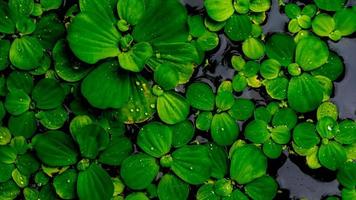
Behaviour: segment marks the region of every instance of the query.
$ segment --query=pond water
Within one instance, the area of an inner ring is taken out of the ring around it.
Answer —
[[[287,150],[284,156],[276,160],[269,161],[269,173],[275,177],[279,184],[280,190],[276,199],[307,199],[311,200],[322,199],[329,195],[340,195],[339,185],[336,179],[336,173],[323,168],[316,170],[309,169],[304,158],[293,155],[288,155]],[[344,38],[338,42],[328,41],[330,49],[335,52],[343,58],[345,66],[345,72],[344,76],[334,84],[335,88],[331,101],[337,104],[342,119],[347,118],[356,119],[356,113],[356,39],[353,34],[353,38]],[[239,46],[231,42],[222,34],[220,34],[220,42],[219,47],[208,54],[209,65],[205,67],[200,67],[195,75],[195,79],[202,80],[216,86],[223,80],[231,80],[234,74],[234,70],[228,65],[232,54],[239,54]],[[288,19],[280,10],[278,4],[278,0],[272,0],[272,7],[269,12],[267,21],[263,28],[265,34],[268,35],[277,32],[286,32],[286,28]],[[203,0],[181,0],[192,14],[203,14]],[[264,104],[265,98],[263,93],[253,90],[249,90],[240,95],[243,97],[252,99],[258,104]],[[350,0],[347,5],[356,5],[356,0]]]

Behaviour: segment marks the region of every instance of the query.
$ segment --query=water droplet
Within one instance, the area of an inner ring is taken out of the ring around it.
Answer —
[[[188,169],[193,170],[193,167],[192,166]]]
[[[141,83],[137,81],[135,82],[137,86],[141,85],[139,84]]]
[[[143,114],[146,116],[148,116],[148,113],[146,112]]]
[[[67,182],[68,183],[72,182],[68,179]]]
[[[134,109],[130,109],[130,112],[134,112]]]
[[[22,181],[19,183],[22,185],[25,183]]]
[[[330,131],[333,129],[331,128],[333,127],[329,126],[326,128]]]
[[[151,108],[155,108],[155,104],[151,104],[150,106]]]
[[[139,112],[141,110],[138,108],[136,108],[136,112]]]
[[[221,131],[224,131],[226,129],[222,128],[221,127]]]
[[[154,147],[151,147],[150,150],[154,150]]]
[[[141,88],[140,87],[140,91],[143,91],[145,89]]]

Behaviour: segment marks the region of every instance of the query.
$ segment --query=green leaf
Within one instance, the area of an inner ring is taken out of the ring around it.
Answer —
[[[130,194],[124,199],[127,200],[149,200],[149,199],[146,195],[145,193],[141,192],[135,192]]]
[[[7,181],[11,179],[12,173],[12,172],[15,168],[13,164],[8,164],[0,163],[0,169],[2,173],[0,175],[0,184]]]
[[[277,194],[278,185],[276,181],[271,177],[269,176],[263,176],[246,185],[245,188],[245,190],[248,196],[255,200],[272,200]]]
[[[343,199],[355,199],[356,197],[356,189],[348,189],[344,188],[343,190],[342,188],[342,192],[341,194]]]
[[[329,139],[333,138],[338,131],[339,131],[338,126],[336,120],[335,120],[330,117],[323,117],[322,119],[318,120],[316,128],[319,134],[322,138],[326,138]]]
[[[256,108],[254,112],[254,116],[255,120],[262,120],[268,123],[270,122],[272,118],[272,114],[271,113],[267,108],[267,107],[260,106]]]
[[[233,79],[233,87],[234,91],[239,92],[241,92],[246,89],[247,85],[247,79],[239,73],[240,74],[235,75]]]
[[[271,130],[271,137],[275,143],[276,142],[278,144],[286,144],[290,141],[291,135],[290,130],[287,126],[283,125],[279,126],[277,126]]]
[[[234,14],[236,15],[232,15],[227,22],[224,29],[225,34],[232,40],[235,41],[242,41],[248,38],[250,35],[252,31],[252,24],[248,16],[246,15],[238,15]]]
[[[356,18],[356,13],[351,9],[345,8],[347,9],[343,9],[336,12],[334,16],[335,24],[335,28],[342,36],[346,36],[350,35],[356,31],[356,26],[355,22]]]
[[[242,98],[237,98],[239,99],[235,99],[235,101],[231,108],[228,112],[235,120],[243,121],[248,119],[251,117],[252,117],[255,107],[254,103],[251,100]]]
[[[22,17],[27,17],[31,14],[34,7],[34,0],[9,0],[8,4],[10,9],[15,16],[19,19]]]
[[[269,96],[270,96],[274,99],[281,100],[283,100],[287,98],[287,94],[288,86],[289,82],[287,78],[283,77],[278,77],[270,80],[266,80],[264,83],[267,92]]]
[[[235,120],[227,113],[223,112],[224,113],[215,114],[212,120],[211,127],[211,134],[213,141],[220,145],[224,146],[227,145],[231,145],[237,138],[239,134],[239,127]]]
[[[28,110],[30,107],[31,100],[29,96],[22,90],[12,90],[14,91],[10,91],[6,97],[4,105],[6,109],[10,114],[15,115],[20,115]]]
[[[298,121],[296,113],[291,109],[289,108],[284,108],[278,110],[273,117],[272,121],[272,125],[276,127],[277,126],[285,126],[289,128],[290,130],[294,128]]]
[[[16,163],[16,166],[20,173],[26,176],[29,176],[35,173],[40,168],[40,164],[39,162],[35,157],[35,156],[29,153],[25,153],[25,154],[18,155]]]
[[[226,20],[232,16],[234,12],[234,8],[231,0],[205,0],[204,3],[204,7],[205,7],[210,18],[214,19],[213,20],[221,22]]]
[[[128,138],[124,137],[119,137],[121,138],[112,138],[112,139],[106,148],[101,152],[98,160],[101,163],[113,166],[117,166],[121,165],[122,161],[130,155],[133,151],[132,143],[131,142]]]
[[[186,120],[179,123],[175,124],[169,127],[172,129],[173,133],[172,142],[172,146],[177,147],[175,148],[181,147],[189,143],[192,139],[194,137],[195,131],[194,127],[191,121],[187,120]]]
[[[297,43],[295,59],[298,64],[300,65],[302,69],[306,71],[310,71],[318,68],[327,62],[329,56],[329,52],[327,44],[323,41],[313,36],[307,36],[301,40]]]
[[[196,128],[203,131],[208,131],[210,129],[213,116],[212,112],[204,111],[206,112],[200,112],[197,117],[195,123]]]
[[[95,124],[90,124],[83,127],[82,127],[74,134],[73,135],[79,145],[81,155],[86,158],[93,159],[98,155],[99,151],[104,150],[109,143],[109,136],[107,132],[100,126]]]
[[[189,114],[189,104],[186,99],[177,93],[169,91],[167,92],[157,98],[157,109],[158,115],[162,121],[168,124],[175,124],[185,120]]]
[[[215,96],[212,89],[208,84],[200,82],[195,82],[188,86],[186,93],[186,97],[189,102],[193,108],[200,110],[206,111],[210,111],[214,109],[215,100]]]
[[[45,133],[37,135],[32,139],[32,143],[37,155],[42,162],[47,165],[52,166],[64,166],[71,165],[76,163],[78,154],[75,150],[75,145],[71,137],[71,136],[60,131],[49,131]]]
[[[11,140],[12,135],[11,134],[8,128],[4,127],[0,127],[0,145],[4,145],[8,144]]]
[[[41,111],[36,114],[36,117],[44,127],[48,128],[46,129],[55,130],[61,128],[65,123],[68,119],[68,115],[67,110],[62,106],[60,106],[53,110],[51,110]]]
[[[10,73],[10,74],[7,78],[6,84],[9,91],[15,90],[19,90],[21,89],[28,94],[30,94],[32,90],[34,85],[34,81],[32,76],[29,73],[25,72],[18,71],[14,71]]]
[[[7,34],[11,34],[15,33],[16,29],[16,27],[15,20],[14,20],[7,3],[8,2],[2,1],[0,3],[0,18],[2,19],[0,22],[0,32],[3,33]]]
[[[138,146],[146,153],[152,156],[157,158],[161,157],[169,152],[172,144],[172,138],[173,136],[172,131],[169,127],[158,122],[152,122],[142,127],[138,134],[137,141]]]
[[[296,77],[292,77],[292,78],[289,83],[288,90],[288,94],[287,94],[289,106],[295,110],[302,113],[308,112],[313,110],[317,108],[321,103],[323,99],[323,90],[322,88],[316,79],[310,75],[305,73],[301,75]]]
[[[341,143],[342,144],[352,144],[356,142],[356,133],[355,135],[356,127],[356,123],[355,121],[349,120],[346,119],[346,120],[341,121],[338,126],[339,127],[339,131],[336,131],[335,138],[335,140]]]
[[[265,54],[265,47],[263,43],[258,39],[252,37],[247,39],[242,43],[242,49],[245,56],[251,59],[256,60],[262,58]]]
[[[281,65],[277,60],[273,59],[267,59],[262,62],[260,69],[260,74],[261,74],[263,78],[268,79],[274,79],[278,77],[281,69]]]
[[[250,199],[246,196],[248,195],[246,195],[238,189],[236,189],[231,193],[230,197],[224,198],[222,199],[225,200],[248,200]]]
[[[261,144],[265,142],[269,137],[269,133],[268,126],[267,122],[266,122],[262,120],[254,120],[250,122],[249,122],[246,127],[244,133],[245,138],[256,144]]]
[[[329,117],[335,120],[337,120],[339,114],[337,106],[334,103],[330,102],[326,101],[328,102],[324,102],[318,107],[317,112],[317,119],[319,120],[325,117]]]
[[[66,32],[66,28],[64,24],[56,14],[52,13],[53,14],[44,15],[36,24],[36,29],[33,33],[33,34],[39,41],[45,49],[52,49],[57,41],[65,36]]]
[[[2,183],[0,183],[0,197],[6,199],[15,199],[21,192],[20,188],[19,188],[13,180],[9,180],[9,181]]]
[[[264,143],[262,148],[264,153],[268,158],[275,159],[279,158],[282,153],[283,149],[282,150],[283,146],[274,142],[273,140],[269,139]]]
[[[316,131],[316,128],[314,124],[308,122],[304,122],[299,124],[294,128],[293,133],[293,140],[296,145],[302,148],[308,149],[313,147],[319,143],[320,141],[320,139]]]
[[[152,117],[152,116],[156,111],[155,106],[156,100],[156,96],[153,95],[151,86],[149,82],[143,77],[138,74],[130,76],[131,90],[131,95],[127,103],[122,106],[118,111],[117,114],[120,120],[127,124],[139,123],[147,120]]]
[[[195,67],[195,63],[199,63],[199,59],[197,50],[193,44],[182,42],[168,43],[170,42],[161,42],[152,44],[153,49],[155,53],[155,55],[151,57],[147,63],[147,65],[155,71],[160,65],[166,63],[171,65],[179,74],[179,83],[182,84],[188,82],[193,73]]]
[[[101,5],[92,10],[91,9],[84,13],[81,13],[74,18],[69,27],[67,39],[68,39],[69,45],[73,52],[77,57],[83,61],[88,63],[93,64],[103,59],[111,57],[115,57],[119,55],[119,42],[121,37],[118,31],[115,26],[115,19],[108,14],[107,9],[102,8],[104,7],[103,3],[97,3]],[[105,11],[100,12],[101,9]]]
[[[77,183],[77,192],[79,199],[103,200],[110,200],[112,197],[114,191],[114,187],[111,178],[108,173],[99,166],[96,164],[91,164],[89,168],[79,173]]]
[[[312,26],[313,32],[317,34],[319,36],[328,37],[335,28],[335,22],[333,18],[327,14],[321,13],[314,18],[312,22]]]
[[[92,12],[97,11],[107,19],[111,19],[114,20],[114,13],[113,11],[117,4],[117,1],[115,0],[79,0],[79,5],[81,12]]]
[[[136,44],[127,52],[121,52],[118,57],[119,59],[120,66],[124,69],[135,72],[139,72],[142,71],[148,59],[153,55],[153,51],[151,46],[149,43],[145,42],[141,42]]]
[[[203,34],[207,32],[207,30],[204,24],[203,17],[199,15],[194,15],[192,16],[188,16],[188,20],[189,32],[191,36],[198,38],[202,36]]]
[[[157,192],[158,198],[161,200],[180,200],[187,199],[189,194],[189,185],[184,182],[175,176],[170,174],[165,174],[161,179],[158,185]]]
[[[126,21],[131,25],[136,25],[142,17],[144,13],[146,5],[144,0],[119,0],[117,4],[118,16],[119,14],[120,19],[122,19]]]
[[[215,103],[218,110],[222,111],[226,111],[230,109],[233,105],[235,100],[234,95],[233,96],[232,91],[218,91],[218,92],[215,99]]]
[[[16,153],[21,154],[22,154],[26,153],[30,146],[27,142],[26,138],[25,138],[21,136],[17,136],[13,138],[12,139],[10,144],[11,148],[12,146],[16,152]]]
[[[269,0],[251,0],[249,4],[249,9],[254,12],[264,12],[270,9],[271,5],[271,1]]]
[[[15,169],[12,173],[12,177],[15,182],[18,186],[18,187],[22,188],[26,187],[29,183],[29,177],[22,174],[17,170],[19,169]]]
[[[63,40],[59,40],[54,47],[53,50],[54,67],[57,75],[62,79],[68,82],[74,82],[78,81],[82,79],[89,73],[90,69],[86,66],[82,64],[78,63],[73,63],[70,59],[67,52],[66,51],[68,47],[67,43]]]
[[[267,159],[259,148],[253,145],[244,145],[244,146],[237,148],[233,154],[231,159],[230,174],[231,178],[236,181],[240,184],[245,184],[250,182],[266,174],[267,166]]]
[[[344,65],[342,59],[336,53],[332,52],[330,52],[329,57],[327,63],[326,63],[319,68],[310,72],[313,75],[320,75],[324,76],[328,78],[332,81],[334,81],[340,77],[343,74],[344,70]]]
[[[320,9],[328,11],[336,11],[342,8],[346,2],[346,0],[314,0],[315,3]]]
[[[267,40],[266,45],[266,53],[268,57],[276,60],[283,66],[287,66],[292,63],[294,59],[294,55],[296,47],[293,37],[290,36],[286,34],[278,33],[274,34]]]
[[[107,62],[100,65],[87,76],[83,81],[81,85],[81,91],[83,95],[88,101],[92,106],[102,109],[113,108],[119,108],[125,104],[128,100],[130,95],[130,84],[129,75],[126,73],[118,70],[118,62]]]
[[[320,147],[318,153],[318,157],[321,165],[331,170],[336,170],[339,168],[346,162],[347,158],[346,152],[342,145],[338,143],[333,141],[329,141],[328,143],[322,143]]]
[[[54,79],[48,78],[44,78],[46,79],[42,79],[37,83],[32,92],[32,97],[36,104],[36,107],[40,109],[53,109],[61,105],[64,100],[65,96],[65,92],[59,82],[58,82]]]
[[[196,199],[199,200],[219,200],[220,198],[214,191],[214,184],[210,183],[206,183],[208,184],[204,184],[200,187],[199,188],[196,195]]]
[[[69,127],[70,132],[74,138],[79,131],[79,130],[85,126],[93,123],[92,119],[89,116],[85,115],[77,115],[79,116],[75,116],[71,121]]]
[[[183,6],[180,2],[171,0],[164,1],[158,0],[151,0],[147,6],[142,18],[138,21],[137,25],[133,29],[132,37],[138,42],[147,42],[151,43],[162,42],[183,42],[187,40],[188,33],[187,24],[187,12]]]
[[[338,170],[337,175],[337,179],[344,187],[351,188],[355,188],[356,184],[356,163],[354,162],[347,162]]]
[[[204,51],[209,51],[214,49],[218,46],[219,42],[219,39],[218,34],[212,32],[206,31],[202,36],[197,39],[197,45]]]
[[[227,153],[224,147],[216,145],[217,144],[211,143],[207,145],[209,149],[209,154],[212,164],[212,170],[211,177],[213,177],[219,179],[223,178],[227,174],[228,166],[228,162]]]
[[[160,65],[155,69],[154,74],[154,78],[155,82],[165,90],[170,90],[175,88],[179,83],[179,74],[178,72],[172,64],[165,63]]]
[[[72,199],[76,197],[77,174],[77,172],[76,171],[72,169],[69,169],[67,170],[61,174],[58,175],[54,178],[53,183],[54,188],[58,196],[63,199]]]
[[[1,45],[0,52],[0,71],[4,70],[5,69],[9,66],[10,62],[9,61],[10,42],[11,41],[5,40],[0,40],[0,47]],[[1,31],[1,23],[0,25],[0,33]],[[1,9],[0,11],[1,12]],[[1,16],[1,13],[0,14]]]
[[[40,3],[42,7],[42,9],[46,10],[46,11],[60,8],[61,4],[62,6],[63,0],[40,0]]]
[[[9,57],[12,64],[16,67],[22,70],[30,70],[35,68],[39,66],[43,57],[43,50],[42,46],[36,38],[29,36],[23,36],[25,37],[17,38],[12,42],[9,54]]]
[[[132,189],[139,190],[147,188],[154,179],[158,173],[159,169],[159,167],[154,158],[142,153],[138,153],[127,158],[123,161],[120,172],[122,179],[128,187]]]
[[[211,169],[212,163],[209,157],[208,149],[206,146],[198,145],[192,145],[188,146],[185,146],[178,149],[172,153],[172,158],[173,160],[171,168],[174,173],[180,178],[184,181],[190,184],[194,185],[198,185],[203,183],[210,177],[211,173]]]
[[[0,162],[6,164],[12,164],[16,161],[17,155],[16,149],[10,146],[0,146]]]
[[[17,116],[11,116],[9,119],[8,123],[8,127],[10,131],[13,136],[22,136],[26,138],[28,138],[32,137],[35,132],[37,128],[37,124],[36,120],[35,115],[33,112],[29,112],[29,111]]]

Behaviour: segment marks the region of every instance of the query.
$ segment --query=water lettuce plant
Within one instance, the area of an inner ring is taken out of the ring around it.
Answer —
[[[118,108],[125,107],[125,103],[130,102],[131,96],[133,101],[140,101],[139,98],[146,98],[146,96],[134,95],[134,93],[140,93],[140,89],[136,92],[134,87],[136,82],[141,83],[141,81],[134,79],[130,81],[131,77],[135,77],[135,73],[140,72],[147,66],[151,70],[155,71],[155,76],[168,71],[179,80],[172,85],[175,86],[188,81],[197,63],[197,52],[194,46],[188,42],[187,14],[183,7],[175,0],[163,1],[156,0],[148,1],[139,0],[135,1],[121,0],[103,5],[100,1],[81,1],[80,6],[81,12],[72,21],[68,30],[68,42],[70,47],[76,56],[83,61],[92,64],[107,58],[115,57],[119,62],[99,66],[94,70],[84,79],[81,90],[84,97],[88,100],[90,104],[101,109],[110,108]],[[112,82],[106,82],[106,73],[110,74]],[[143,102],[152,102],[148,96],[147,100],[143,99]],[[141,117],[133,122],[139,122]],[[100,13],[95,11],[100,9]],[[103,86],[102,83],[108,83]],[[163,8],[164,12],[160,12]],[[160,15],[156,14],[158,11]]]
[[[50,200],[61,199],[100,200],[184,200],[188,199],[209,200],[230,200],[241,199],[268,200],[286,198],[285,188],[278,177],[276,163],[281,166],[288,158],[305,171],[328,173],[338,181],[341,194],[325,197],[329,200],[356,198],[356,123],[354,119],[344,118],[338,106],[351,113],[343,104],[334,101],[333,97],[344,93],[334,91],[334,83],[342,80],[343,74],[351,73],[340,52],[330,47],[346,37],[352,41],[356,28],[356,10],[343,0],[287,1],[279,1],[280,13],[287,16],[286,30],[273,33],[267,31],[274,2],[269,0],[203,0],[200,8],[192,8],[190,2],[174,0],[83,0],[73,1],[51,0],[0,0],[0,199]]]

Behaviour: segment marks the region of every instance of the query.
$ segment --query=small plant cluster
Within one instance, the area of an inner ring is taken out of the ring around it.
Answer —
[[[308,3],[279,3],[288,18],[288,32],[265,35],[262,28],[271,7],[271,0],[204,0],[204,13],[191,15],[178,0],[80,0],[69,6],[62,0],[0,0],[0,120],[0,199],[50,200],[56,199],[105,200],[144,200],[148,199],[175,200],[195,199],[202,200],[267,200],[276,198],[279,186],[273,174],[269,174],[268,160],[275,159],[287,153],[305,157],[306,165],[312,169],[325,168],[335,172],[341,189],[341,197],[328,197],[329,200],[339,199],[356,200],[356,121],[351,119],[340,119],[337,106],[330,100],[333,94],[333,82],[341,80],[344,70],[342,58],[328,47],[327,40],[337,41],[356,32],[356,7],[346,7],[346,0],[315,0]],[[235,74],[231,80],[221,80],[215,88],[212,82],[194,78],[199,69],[213,68],[208,58],[220,43],[220,35],[226,36],[238,49],[231,58],[230,64]],[[263,104],[240,96],[245,90],[255,90],[267,95]]]

